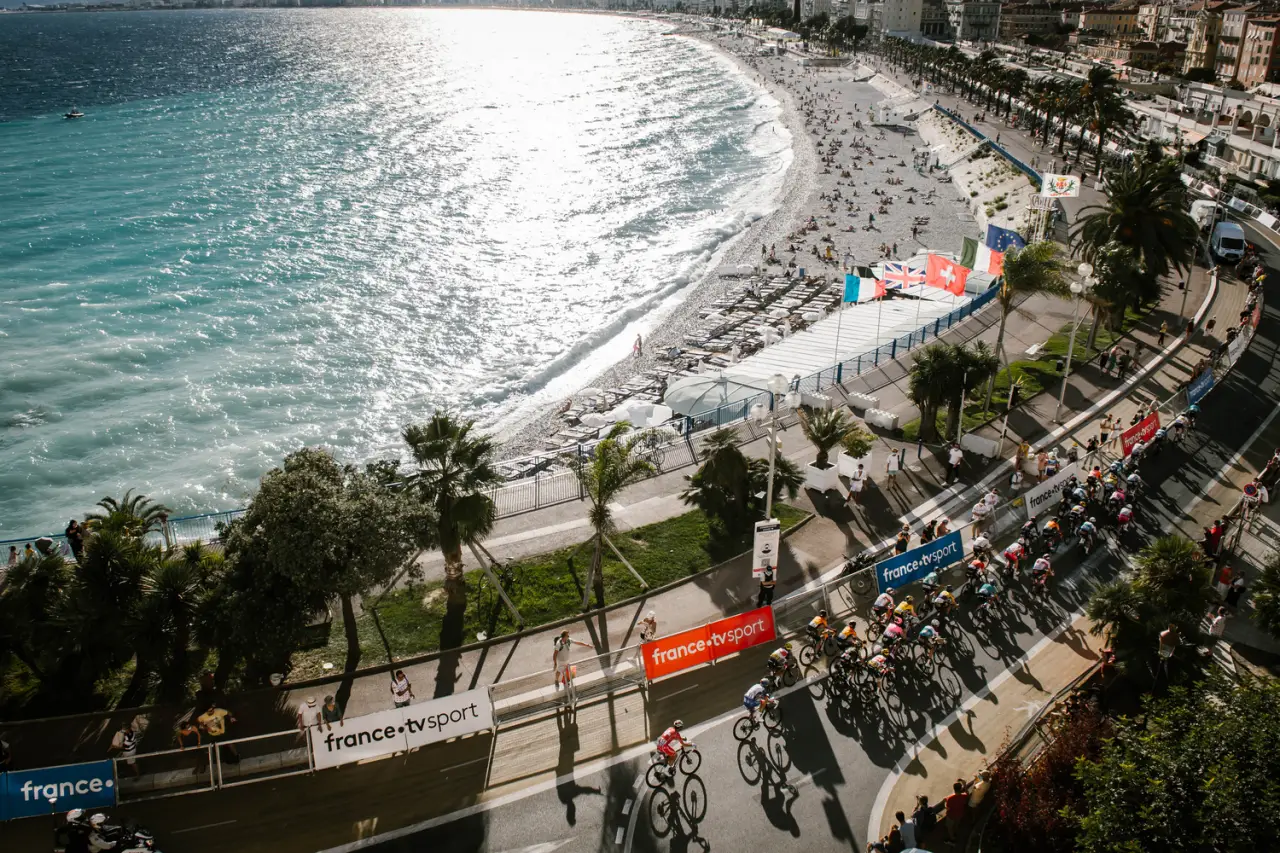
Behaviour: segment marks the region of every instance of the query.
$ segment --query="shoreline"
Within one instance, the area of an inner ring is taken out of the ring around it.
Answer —
[[[672,25],[671,37],[691,38],[710,48],[780,106],[776,121],[790,133],[792,157],[774,208],[725,242],[711,259],[704,273],[684,289],[678,304],[644,319],[653,332],[644,338],[644,357],[624,357],[577,386],[622,389],[628,383],[665,367],[657,355],[670,347],[688,347],[684,334],[699,327],[711,304],[742,284],[742,279],[720,277],[738,267],[760,264],[756,246],[776,246],[781,267],[766,267],[765,277],[780,276],[788,261],[807,268],[810,279],[838,281],[843,274],[841,258],[849,253],[859,266],[889,259],[907,260],[922,250],[959,251],[962,236],[974,236],[978,229],[959,185],[936,186],[946,175],[915,168],[917,152],[925,163],[930,147],[912,123],[910,133],[887,132],[870,124],[876,105],[920,97],[852,56],[846,66],[801,66],[798,55],[764,56],[758,52],[766,44],[732,30],[716,31],[694,22],[649,15],[642,19]],[[501,462],[534,455],[551,456],[575,442],[553,437],[573,422],[561,419],[561,406],[551,403],[531,411],[497,437]],[[814,216],[825,233],[821,240],[836,252],[834,264],[811,253],[818,234],[799,234]],[[912,225],[918,215],[930,219],[917,238]],[[569,400],[581,402],[576,388]]]
[[[805,205],[818,203],[814,177],[818,164],[813,147],[804,144],[807,135],[801,110],[786,87],[761,81],[759,72],[743,62],[740,57],[713,38],[711,32],[684,21],[677,22],[671,37],[690,38],[710,48],[718,58],[726,60],[758,90],[778,102],[780,109],[775,121],[791,135],[791,160],[783,174],[781,189],[772,209],[718,247],[703,273],[675,295],[680,300],[669,309],[657,311],[644,319],[652,330],[644,339],[644,356],[626,356],[584,381],[579,387],[616,387],[660,364],[656,354],[683,343],[684,335],[699,324],[698,312],[725,294],[736,282],[720,277],[724,269],[753,262],[753,246],[763,243],[775,243],[785,240],[787,232],[799,222]],[[550,436],[558,415],[558,406],[552,402],[533,411],[509,428],[509,435],[499,438],[498,459],[505,461],[532,454],[551,452],[540,444]],[[625,15],[619,16],[671,25],[669,18]]]

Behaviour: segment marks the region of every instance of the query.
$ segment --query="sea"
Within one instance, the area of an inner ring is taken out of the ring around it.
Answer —
[[[792,150],[778,104],[724,56],[658,22],[604,15],[478,10],[350,8],[15,14],[0,16],[0,540],[57,531],[100,499],[132,488],[184,514],[242,507],[262,474],[301,445],[324,445],[351,462],[404,455],[400,430],[445,408],[504,435],[624,356],[715,265],[727,243],[776,206]]]

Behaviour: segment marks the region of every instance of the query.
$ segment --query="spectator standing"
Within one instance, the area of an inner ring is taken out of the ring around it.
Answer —
[[[776,582],[774,568],[767,565],[764,569],[759,582],[759,592],[756,604],[757,608],[767,606],[772,604]]]
[[[1228,612],[1226,606],[1219,606],[1216,613],[1212,619],[1208,631],[1209,636],[1217,640],[1221,640],[1225,631],[1225,626],[1228,616]]]
[[[947,482],[950,483],[959,479],[960,468],[963,463],[964,455],[958,444],[953,442],[948,452],[948,475]]]
[[[407,707],[415,697],[409,680],[402,669],[397,669],[392,678],[390,689],[393,699],[394,707],[398,708]]]
[[[866,478],[866,474],[863,463],[859,463],[855,471],[850,477],[849,490],[850,488],[850,500],[856,505],[861,503],[861,493],[865,484]]]
[[[886,477],[889,484],[895,483],[901,463],[901,458],[899,452],[895,451],[888,454],[886,462]]]
[[[924,795],[918,795],[916,807],[912,815],[916,830],[918,844],[927,840],[931,832],[935,828],[937,821],[935,809],[929,805],[928,797]]]
[[[69,523],[64,532],[73,556],[76,562],[80,562],[82,549],[84,542],[84,535],[83,530],[76,519],[72,518]]]
[[[898,824],[894,824],[884,840],[886,853],[901,853],[905,850],[900,827]]]
[[[915,821],[907,819],[902,811],[897,811],[895,815],[899,828],[904,846],[909,849],[918,847]]]
[[[965,817],[969,799],[969,795],[965,788],[964,780],[957,780],[953,785],[953,793],[944,799],[945,821],[948,839],[951,843],[955,843],[957,832]]]
[[[989,772],[985,769],[978,772],[975,778],[969,783],[969,808],[975,810],[980,807],[987,794],[990,787],[990,780]]]
[[[1131,357],[1128,350],[1122,350],[1117,359],[1117,366],[1118,370],[1117,375],[1119,379],[1123,380],[1131,361]]]
[[[639,622],[639,636],[642,642],[647,642],[651,641],[657,637],[658,628],[655,611],[649,610],[644,618]]]
[[[220,754],[225,756],[234,763],[238,763],[240,759],[238,752],[232,744],[221,745],[221,741],[225,740],[228,730],[228,725],[236,721],[231,712],[213,703],[208,706],[205,713],[198,716],[197,721],[211,742],[219,745]]]
[[[1167,321],[1163,321],[1159,329],[1157,342],[1157,346],[1163,347],[1165,339],[1168,333],[1168,325]]]
[[[1232,581],[1227,591],[1225,598],[1226,605],[1233,610],[1238,608],[1240,599],[1246,587],[1245,581],[1242,575],[1237,575]]]
[[[1160,633],[1158,647],[1159,657],[1164,661],[1171,658],[1180,641],[1176,624],[1170,623],[1167,629]]]
[[[313,725],[319,726],[321,721],[317,705],[317,701],[313,695],[307,698],[303,706],[299,707],[296,716],[296,724],[299,730],[304,732],[309,727]]]
[[[585,648],[590,648],[589,644],[571,638],[567,628],[557,637],[553,644],[553,666],[556,672],[556,686],[563,684],[566,688],[571,685],[576,669],[572,664],[572,650],[575,645]]]
[[[9,550],[8,561],[8,566],[12,567],[17,565],[19,559],[16,545],[11,545]]]
[[[333,695],[324,696],[324,703],[320,712],[320,722],[327,731],[332,731],[332,723],[337,723],[340,728],[344,726],[342,706],[338,705]]]
[[[136,778],[140,775],[136,760],[138,741],[138,735],[131,720],[123,724],[113,737],[109,751],[116,754],[118,767],[122,765]]]
[[[909,550],[910,536],[911,536],[909,524],[903,524],[902,528],[896,538],[894,548],[896,554],[901,554]]]
[[[30,542],[25,544],[23,552],[23,559],[34,559],[37,555]]]

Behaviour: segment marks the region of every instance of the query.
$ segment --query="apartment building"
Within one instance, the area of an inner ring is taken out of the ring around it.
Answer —
[[[1056,32],[1061,23],[1061,10],[1043,4],[1035,5],[1025,4],[1023,5],[1007,5],[1002,8],[999,21],[999,36],[1002,41],[1018,40],[1029,34],[1047,35]]]
[[[951,30],[957,40],[977,42],[994,42],[999,38],[1000,3],[987,0],[947,0],[946,5]]]
[[[1252,18],[1248,21],[1240,47],[1235,78],[1247,88],[1266,82],[1275,82],[1280,79],[1280,53],[1277,49],[1277,39],[1280,34],[1280,16],[1269,15]]]
[[[1107,6],[1109,7],[1090,7],[1081,11],[1078,30],[1094,35],[1123,40],[1139,40],[1142,34],[1138,26],[1137,7]]]

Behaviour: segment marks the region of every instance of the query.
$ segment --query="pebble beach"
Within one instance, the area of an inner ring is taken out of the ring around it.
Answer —
[[[793,157],[774,210],[753,223],[716,258],[705,277],[690,286],[684,300],[658,321],[643,343],[642,354],[618,362],[584,386],[608,393],[575,398],[533,417],[504,439],[502,456],[508,459],[569,444],[590,433],[577,424],[582,412],[607,410],[631,398],[658,401],[666,382],[683,373],[713,370],[737,359],[743,335],[734,336],[733,352],[707,341],[708,319],[733,304],[741,314],[764,308],[748,298],[762,286],[793,287],[804,268],[803,306],[828,310],[837,305],[844,273],[852,267],[908,259],[924,251],[959,252],[963,237],[979,235],[968,200],[937,165],[938,153],[916,132],[916,115],[928,105],[899,85],[855,60],[834,67],[805,64],[806,56],[792,51],[778,56],[772,45],[744,33],[685,25],[670,37],[698,39],[718,50],[781,105],[779,123],[791,134]],[[686,356],[673,363],[667,356],[676,347]]]

